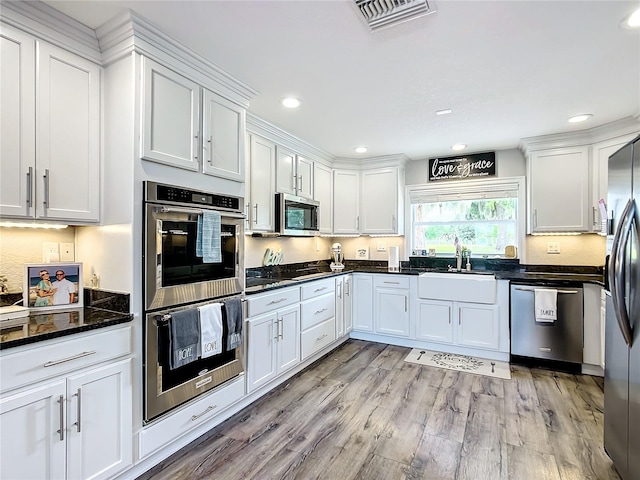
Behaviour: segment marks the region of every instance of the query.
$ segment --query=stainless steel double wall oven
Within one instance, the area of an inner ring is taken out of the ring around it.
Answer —
[[[245,282],[243,261],[245,216],[242,212],[243,201],[241,197],[222,195],[152,182],[144,182],[144,234],[143,273],[145,316],[144,334],[145,348],[144,370],[145,390],[144,421],[148,422],[177,406],[243,373],[244,369],[242,347],[231,350],[172,369],[169,364],[170,342],[169,321],[175,312],[242,296]],[[198,237],[198,221],[206,211],[220,212],[220,262],[207,263],[195,253]]]

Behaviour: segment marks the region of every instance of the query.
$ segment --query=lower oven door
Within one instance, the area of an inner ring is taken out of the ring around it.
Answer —
[[[244,290],[244,266],[243,262],[244,240],[244,215],[230,212],[221,212],[220,238],[221,262],[207,263],[196,252],[198,218],[203,213],[200,209],[169,206],[147,203],[145,209],[144,265],[145,308],[146,311],[200,301],[212,298],[237,294]]]
[[[223,383],[244,373],[243,346],[229,351],[223,347],[221,354],[198,360],[174,369],[170,368],[169,357],[170,353],[169,338],[170,332],[167,318],[171,313],[182,309],[175,309],[147,314],[145,324],[145,392],[144,419],[146,423],[178,406]],[[227,330],[225,326],[223,336],[225,338]],[[199,305],[193,305],[185,308],[194,308]]]

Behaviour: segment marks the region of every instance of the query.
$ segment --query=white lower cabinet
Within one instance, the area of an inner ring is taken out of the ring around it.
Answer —
[[[375,333],[398,336],[408,337],[410,333],[410,315],[409,302],[410,298],[409,281],[409,277],[396,275],[383,274],[374,276],[374,327]]]
[[[300,308],[298,303],[278,310],[253,317],[248,319],[247,382],[247,392],[251,392],[261,386],[268,383],[275,377],[298,364],[300,360]]]
[[[604,328],[605,312],[603,306],[603,288],[598,285],[586,283],[583,286],[584,335],[583,342],[583,363],[596,366],[603,368],[604,361],[603,334]]]
[[[353,329],[362,332],[373,332],[373,275],[369,274],[353,274]]]
[[[452,344],[481,349],[496,350],[500,347],[499,316],[499,310],[497,305],[420,299],[417,303],[418,312],[416,330],[416,339],[447,344]]]
[[[339,338],[349,333],[353,328],[352,301],[352,275],[344,275],[336,278],[335,302],[336,302],[335,310],[336,322],[336,338]]]
[[[0,477],[14,480],[23,479],[108,479],[132,464],[132,415],[131,359],[127,358],[104,366],[84,370],[64,378],[48,381],[3,396],[0,400],[0,434],[1,438],[0,461]]]
[[[301,296],[303,300],[301,304],[301,353],[303,361],[307,359],[337,339],[336,308],[336,281],[333,277],[305,284],[301,288]]]

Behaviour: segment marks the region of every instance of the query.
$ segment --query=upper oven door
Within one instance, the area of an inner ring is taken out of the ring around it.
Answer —
[[[240,293],[244,288],[244,266],[243,262],[244,238],[244,215],[221,211],[221,263],[204,263],[203,258],[196,255],[196,244],[198,217],[202,214],[202,210],[190,208],[167,206],[147,203],[145,207],[146,226],[144,247],[145,293],[145,307],[146,311]]]

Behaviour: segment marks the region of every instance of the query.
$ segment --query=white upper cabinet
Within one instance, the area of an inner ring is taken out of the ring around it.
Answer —
[[[100,175],[100,105],[101,67],[67,51],[35,39],[29,35],[2,24],[0,61],[1,65],[1,119],[2,123],[0,143],[1,165],[0,215],[10,217],[88,223],[99,221]]]
[[[319,233],[332,233],[333,203],[333,174],[332,169],[317,162],[314,162],[314,174],[313,178],[314,182],[314,199],[320,203],[319,212]]]
[[[600,212],[599,203],[600,198],[607,202],[608,180],[608,163],[609,157],[628,142],[634,138],[635,134],[629,134],[620,136],[596,143],[592,145],[593,172],[592,207],[593,214],[592,218],[593,222],[592,228],[594,232],[606,234],[606,226]]]
[[[400,193],[399,176],[399,169],[394,167],[371,170],[365,170],[361,172],[361,176],[360,231],[364,234],[399,234],[399,223],[402,216],[399,210],[399,197]]]
[[[203,139],[203,155],[204,173],[241,182],[244,181],[244,154],[246,120],[245,119],[245,109],[234,103],[210,91],[205,89],[204,94]]]
[[[333,175],[334,182],[333,223],[333,234],[360,234],[359,226],[360,172],[351,170],[334,170]]]
[[[577,146],[573,147],[534,151],[529,155],[527,169],[529,204],[529,224],[528,233],[553,232],[586,232],[590,230],[592,223],[591,216],[589,146]]]
[[[280,193],[285,193],[311,199],[313,198],[313,179],[314,167],[313,162],[279,145],[277,147],[277,164],[276,191]]]
[[[245,109],[239,105],[226,99],[184,76],[143,56],[143,116],[141,158],[149,160],[240,182],[244,182],[244,154],[246,115]]]
[[[248,158],[249,185],[248,194],[246,198],[246,211],[248,227],[247,231],[264,231],[269,232],[274,230],[274,214],[275,200],[274,196],[276,147],[275,143],[256,135],[250,135],[250,150]]]
[[[199,170],[199,123],[201,99],[201,90],[198,84],[175,72],[147,58],[142,57],[144,77],[143,100],[142,158],[195,171]]]

